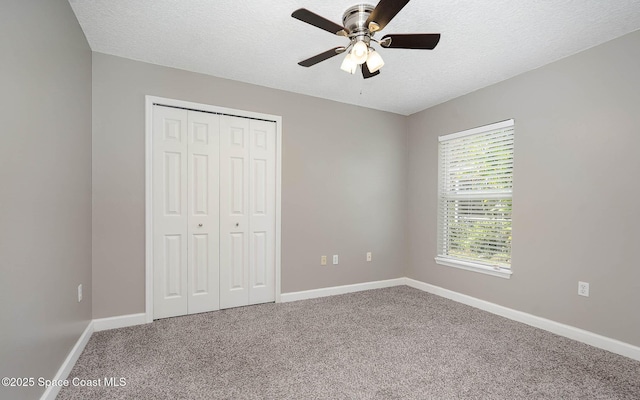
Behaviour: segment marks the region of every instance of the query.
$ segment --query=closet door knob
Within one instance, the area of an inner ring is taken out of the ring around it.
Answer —
[[[197,225],[200,227],[203,227],[203,224],[201,223]]]
[[[239,227],[239,223],[236,223],[235,226],[238,227]]]

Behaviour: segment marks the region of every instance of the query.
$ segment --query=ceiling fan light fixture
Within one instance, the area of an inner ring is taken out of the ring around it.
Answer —
[[[382,58],[379,53],[372,49],[371,50],[368,56],[366,61],[368,69],[372,73],[376,72],[384,66],[384,62]]]
[[[351,53],[347,53],[341,65],[340,69],[351,74],[355,74],[358,65],[353,58],[352,54]]]
[[[357,64],[362,64],[367,61],[368,56],[369,52],[368,51],[369,49],[367,45],[364,41],[357,41],[354,45],[351,51],[352,56],[354,60]]]

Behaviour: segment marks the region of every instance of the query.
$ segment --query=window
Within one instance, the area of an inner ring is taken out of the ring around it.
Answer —
[[[514,120],[510,120],[439,137],[439,194],[438,227],[438,253],[435,260],[439,264],[456,267],[508,278],[511,272],[512,211],[513,162],[514,146]]]

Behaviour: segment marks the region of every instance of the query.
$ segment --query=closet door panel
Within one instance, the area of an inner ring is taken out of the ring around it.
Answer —
[[[249,246],[250,261],[249,270],[249,303],[254,304],[275,301],[275,182],[276,134],[274,122],[251,120],[249,140],[250,147],[249,232],[250,237]]]
[[[154,318],[162,318],[186,314],[188,301],[187,280],[188,255],[187,250],[187,213],[187,111],[154,105],[153,115],[153,135],[152,139],[153,151],[153,210],[152,221],[153,225],[154,289]]]
[[[219,309],[219,122],[219,116],[214,114],[192,111],[188,111],[188,249],[188,314],[210,311]]]
[[[249,250],[248,233],[249,211],[249,120],[244,118],[225,116],[220,116],[220,123],[220,296],[220,308],[227,308],[245,305],[249,304]]]

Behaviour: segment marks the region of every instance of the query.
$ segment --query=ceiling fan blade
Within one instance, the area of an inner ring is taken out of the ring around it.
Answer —
[[[304,60],[298,63],[301,66],[305,67],[309,67],[326,60],[339,54],[343,53],[345,49],[344,47],[336,47],[326,51]]]
[[[373,31],[382,30],[409,1],[410,0],[380,0],[379,2],[368,18],[365,26],[369,26]],[[370,26],[369,24],[373,22],[376,25]]]
[[[441,34],[393,34],[389,35],[385,35],[381,40],[382,42],[389,38],[391,42],[387,45],[382,44],[383,47],[390,48],[417,49],[424,49],[431,50],[436,47],[440,39]]]
[[[291,16],[299,20],[307,23],[329,32],[337,35],[346,36],[347,33],[344,27],[322,17],[306,9],[302,8],[293,12]]]
[[[371,73],[366,63],[363,63],[362,66],[362,74],[364,79],[367,79],[376,76],[380,74],[380,72],[379,70],[375,72]]]

